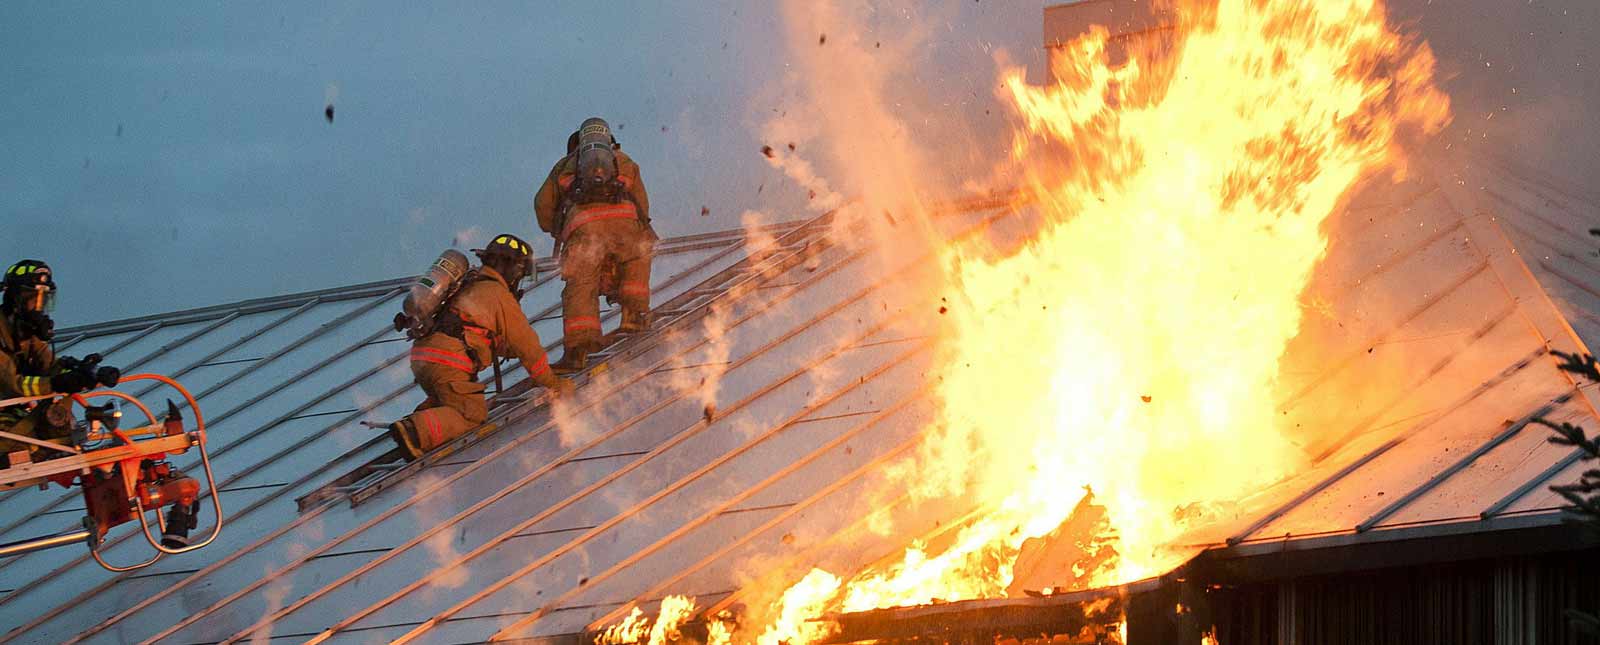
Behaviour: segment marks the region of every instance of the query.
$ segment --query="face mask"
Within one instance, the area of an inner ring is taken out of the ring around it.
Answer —
[[[49,342],[53,337],[53,320],[43,311],[21,310],[14,315],[18,336],[24,338],[35,338],[39,340]]]
[[[27,301],[33,311],[48,313],[53,313],[55,306],[55,294],[54,289],[44,288],[34,290],[36,294]]]

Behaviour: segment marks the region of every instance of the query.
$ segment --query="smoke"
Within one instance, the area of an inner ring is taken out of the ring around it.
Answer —
[[[453,235],[451,245],[455,248],[464,248],[468,246],[477,245],[482,240],[487,239],[488,236],[479,225],[471,225],[465,228],[457,230]]]
[[[922,47],[928,31],[912,17],[911,6],[891,2],[881,7],[847,8],[831,1],[793,2],[782,4],[783,31],[791,64],[777,94],[787,98],[779,109],[756,105],[766,161],[808,192],[812,211],[836,211],[828,236],[832,243],[848,248],[873,248],[868,260],[884,267],[899,266],[908,256],[926,254],[941,237],[932,225],[928,204],[959,190],[976,190],[971,184],[946,191],[938,178],[946,171],[931,166],[906,121],[908,101],[895,101],[896,94],[925,94],[907,60]],[[838,578],[790,555],[759,553],[748,556],[739,568],[749,624],[763,630],[757,643],[808,642],[822,635],[807,619],[816,615],[842,584]],[[824,361],[808,369],[808,405],[850,384]],[[764,217],[751,211],[743,216],[750,253],[759,255],[770,242],[755,229]],[[872,513],[866,529],[884,536],[892,532],[891,512]],[[848,349],[855,339],[842,335],[829,346],[812,348],[808,356],[818,357]],[[874,486],[852,511],[871,512],[870,500],[882,501],[889,486]],[[912,285],[894,292],[929,293],[938,288],[931,285]],[[873,30],[867,25],[874,20],[892,20],[892,29]],[[713,343],[724,342],[708,324]],[[803,581],[788,587],[809,569]],[[885,318],[895,308],[885,305]]]
[[[459,529],[451,528],[435,533],[422,543],[437,564],[443,565],[457,561],[463,554],[454,543]],[[456,589],[469,581],[468,566],[453,566],[446,569],[443,574],[433,580],[430,588]]]
[[[294,588],[294,576],[285,574],[280,576],[266,587],[263,593],[266,603],[261,619],[277,614],[286,605],[285,601]],[[324,535],[322,519],[318,518],[303,528],[309,534],[304,541],[291,544],[286,553],[286,562],[297,562],[311,549],[311,545],[320,543]],[[264,645],[271,642],[273,625],[269,623],[250,635],[250,644],[255,645]],[[270,566],[262,573],[269,576],[272,571]]]
[[[670,335],[663,343],[673,347],[684,347],[688,344],[703,341],[703,345],[692,351],[674,351],[675,357],[666,368],[668,387],[674,392],[690,397],[700,405],[706,422],[714,421],[719,413],[718,400],[723,379],[731,363],[732,340],[728,332],[734,322],[733,301],[748,303],[754,298],[766,297],[757,290],[758,279],[737,283],[723,296],[708,305],[706,314],[698,321],[696,333]],[[744,236],[743,247],[747,262],[758,267],[778,249],[777,239],[767,225],[771,223],[767,214],[751,210],[741,215]]]
[[[956,24],[981,32],[982,11],[953,4],[941,8],[910,2],[882,2],[869,6],[827,2],[787,2],[780,7],[789,70],[781,80],[780,102],[756,104],[767,161],[809,191],[814,210],[836,209],[828,235],[832,243],[851,249],[872,248],[868,259],[885,273],[921,256],[944,242],[935,205],[956,196],[995,192],[1009,162],[1003,140],[992,133],[1003,124],[992,95],[997,62],[1009,59],[989,44],[956,37],[941,43],[941,30],[957,34]],[[930,272],[908,290],[933,294],[942,291],[942,277]],[[901,326],[910,335],[922,331]]]
[[[1440,139],[1451,146],[1446,155],[1459,158],[1464,145],[1475,157],[1485,148],[1561,179],[1562,183],[1583,186],[1600,171],[1600,132],[1593,127],[1594,107],[1600,99],[1600,74],[1595,74],[1596,60],[1593,32],[1600,23],[1600,4],[1583,0],[1546,0],[1512,3],[1489,0],[1459,0],[1444,7],[1430,0],[1389,0],[1395,19],[1415,25],[1439,57],[1442,83],[1458,107],[1456,120]]]
[[[284,607],[287,596],[293,587],[291,577],[283,576],[271,583],[263,593],[266,601],[266,607],[262,618],[275,614]],[[253,645],[265,645],[271,642],[272,636],[272,624],[268,623],[252,634],[249,642]],[[304,554],[305,548],[295,544],[291,549],[290,554],[291,558],[297,558]],[[264,575],[270,573],[270,569],[264,572]]]
[[[729,308],[724,300],[712,304],[707,314],[698,322],[706,344],[697,351],[681,355],[669,373],[669,385],[673,390],[692,397],[702,406],[706,422],[713,420],[717,413],[717,397],[720,390],[721,378],[727,371],[730,346],[726,330],[731,319]]]
[[[459,587],[467,582],[469,577],[466,567],[458,565],[464,553],[455,546],[455,537],[461,529],[457,527],[448,527],[430,536],[421,543],[433,560],[435,570],[449,568],[433,579],[423,592],[430,594]],[[442,498],[431,496],[413,507],[417,515],[417,526],[436,527],[460,510],[448,504]],[[444,478],[427,471],[418,474],[416,490],[430,490]]]
[[[569,449],[592,438],[596,433],[596,424],[578,414],[574,407],[574,402],[564,399],[553,401],[550,407],[551,420],[554,425],[560,445],[563,449]],[[597,378],[591,377],[590,389],[600,391],[608,391],[611,387],[609,374],[604,374]],[[524,463],[525,467],[534,468],[544,465],[538,462],[543,458],[530,452]]]
[[[777,246],[777,240],[771,231],[763,227],[771,223],[771,218],[758,211],[748,210],[741,214],[741,222],[744,234],[744,246],[747,256],[752,257],[764,256]]]
[[[857,15],[833,2],[788,2],[782,8],[794,68],[791,78],[811,101],[791,110],[805,117],[810,132],[819,135],[819,144],[829,156],[830,168],[851,192],[859,195],[869,209],[898,208],[922,192],[922,154],[914,148],[909,129],[889,103],[891,78],[902,63],[895,55],[873,55],[869,35]],[[899,40],[920,41],[920,30],[914,27]],[[813,46],[820,34],[831,39]],[[772,123],[772,128],[781,128],[785,122]]]
[[[359,410],[366,410],[368,415],[378,412],[386,405],[405,405],[395,399],[380,403],[383,397],[387,396],[399,386],[413,383],[413,376],[406,361],[398,361],[347,390],[353,407]],[[356,424],[349,424],[341,428],[367,430],[362,426]],[[349,446],[364,439],[363,436],[345,440]],[[373,367],[378,366],[383,360],[374,356]],[[381,419],[385,424],[394,419]],[[369,417],[369,421],[379,421]]]
[[[813,163],[797,152],[801,147],[813,142],[817,134],[815,115],[799,112],[791,113],[785,112],[767,121],[762,130],[763,140],[783,143],[775,145],[771,144],[762,149],[768,164],[780,170],[798,185],[808,191],[808,209],[823,212],[837,208],[845,203],[844,196],[834,191],[827,181],[818,174]]]
[[[985,186],[966,175],[949,182],[948,149],[919,137],[917,105],[897,99],[906,89],[908,55],[926,35],[915,20],[894,21],[904,35],[885,40],[866,26],[894,12],[870,9],[846,9],[833,2],[790,2],[782,6],[791,72],[784,80],[798,100],[786,104],[776,117],[764,119],[761,129],[768,163],[817,195],[842,205],[830,233],[837,244],[870,248],[885,267],[922,254],[939,238],[930,205],[959,192],[978,193],[1007,186]],[[790,590],[813,589],[821,599],[795,597],[757,606],[756,614],[782,617],[794,612],[812,616],[840,585],[835,581],[804,580]],[[952,564],[931,569],[990,568],[989,546],[998,541],[980,530],[969,536],[964,531],[957,542],[970,546],[946,552]],[[884,469],[890,482],[911,486],[929,478],[918,465],[901,465]],[[968,477],[958,476],[936,482],[946,485],[931,494],[948,495],[971,483]],[[767,636],[777,640],[809,640],[784,630],[782,619]],[[912,284],[904,289],[924,293],[940,293],[940,284]],[[776,595],[776,588],[748,589],[752,596],[771,601]],[[933,434],[966,432],[961,428],[932,427],[926,431]],[[880,522],[869,527],[884,533],[894,532],[892,523]],[[1000,163],[991,164],[989,178],[1002,176]],[[1074,173],[1091,169],[1092,163],[1067,168]],[[944,461],[961,464],[963,455],[948,455]],[[1027,145],[1027,149],[1039,155],[1047,145]],[[910,562],[905,567],[923,569],[919,562]],[[882,41],[893,40],[886,53]],[[989,577],[970,576],[981,582]]]

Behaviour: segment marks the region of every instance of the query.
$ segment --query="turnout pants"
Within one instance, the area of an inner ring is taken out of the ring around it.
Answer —
[[[650,295],[649,281],[653,239],[636,218],[598,220],[584,225],[571,233],[565,244],[562,260],[562,274],[565,284],[562,294],[564,348],[569,352],[576,348],[592,351],[600,346],[599,296],[603,270],[612,264],[616,267],[624,328],[642,329],[649,311]]]
[[[426,452],[463,434],[485,421],[488,415],[487,402],[484,395],[485,386],[475,380],[473,375],[456,368],[413,360],[410,365],[416,381],[428,397],[407,418],[413,424],[422,450]]]

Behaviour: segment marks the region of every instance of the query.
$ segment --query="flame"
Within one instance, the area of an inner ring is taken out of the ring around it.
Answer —
[[[785,591],[778,605],[781,609],[773,620],[756,640],[757,645],[793,645],[815,642],[827,636],[831,630],[826,623],[812,621],[820,615],[837,593],[841,582],[838,577],[824,570],[814,568],[805,577]]]
[[[685,622],[693,617],[696,605],[694,599],[689,597],[675,595],[664,598],[657,617],[650,629],[648,645],[666,645],[680,640],[679,627]]]
[[[1296,471],[1307,458],[1278,427],[1274,393],[1279,362],[1302,317],[1301,295],[1327,244],[1321,226],[1359,179],[1398,167],[1402,136],[1436,132],[1448,121],[1448,99],[1432,85],[1433,57],[1425,45],[1408,42],[1387,28],[1384,9],[1376,0],[1223,0],[1210,5],[1185,3],[1169,56],[1133,55],[1125,65],[1108,64],[1108,32],[1097,28],[1052,60],[1058,83],[1031,87],[1018,69],[1004,73],[1005,96],[1022,120],[1012,153],[1030,172],[1032,195],[1047,224],[1020,251],[997,259],[954,246],[943,257],[954,293],[937,388],[944,422],[920,455],[915,483],[926,496],[958,495],[995,509],[964,530],[951,549],[933,558],[913,549],[889,571],[866,573],[845,584],[844,606],[855,609],[1003,595],[1025,540],[1048,535],[1085,508],[1104,515],[1102,522],[1082,522],[1051,539],[1073,541],[1086,557],[1056,581],[1078,587],[1114,585],[1165,573],[1195,552],[1178,545],[1182,534],[1241,512],[1236,502]]]
[[[729,645],[732,641],[733,636],[732,629],[728,623],[721,620],[714,620],[707,623],[708,632],[707,645]]]
[[[680,627],[694,616],[696,607],[695,598],[679,595],[670,595],[663,599],[656,617],[652,620],[637,606],[631,608],[629,615],[617,623],[607,627],[593,637],[593,645],[670,645],[681,640]]]
[[[1052,61],[1055,83],[1029,86],[1021,70],[1003,71],[1001,96],[1017,113],[1012,159],[1027,177],[1028,206],[1043,222],[1022,248],[1005,252],[951,245],[942,255],[949,300],[935,386],[942,418],[900,481],[923,499],[954,499],[986,509],[937,554],[915,545],[893,564],[846,580],[816,568],[761,612],[760,645],[811,643],[830,633],[816,618],[826,613],[1006,595],[1027,540],[1043,537],[1076,560],[1050,572],[1052,585],[1075,588],[1115,585],[1165,573],[1194,554],[1182,535],[1254,511],[1240,501],[1303,468],[1307,458],[1278,426],[1275,391],[1280,360],[1303,317],[1302,294],[1327,245],[1322,226],[1355,184],[1378,173],[1403,171],[1401,142],[1438,132],[1449,120],[1449,99],[1434,86],[1431,50],[1390,30],[1380,0],[1192,0],[1175,5],[1177,21],[1168,39],[1112,64],[1110,35],[1101,27],[1070,43]]]
[[[618,645],[638,643],[649,633],[650,620],[639,607],[635,606],[630,610],[629,615],[617,623],[608,626],[595,635],[593,639],[594,645]]]

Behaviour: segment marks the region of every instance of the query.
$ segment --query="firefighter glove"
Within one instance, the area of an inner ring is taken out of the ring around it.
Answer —
[[[75,370],[70,370],[52,376],[50,382],[52,391],[58,394],[74,394],[86,391],[94,388],[96,384],[95,376]]]

